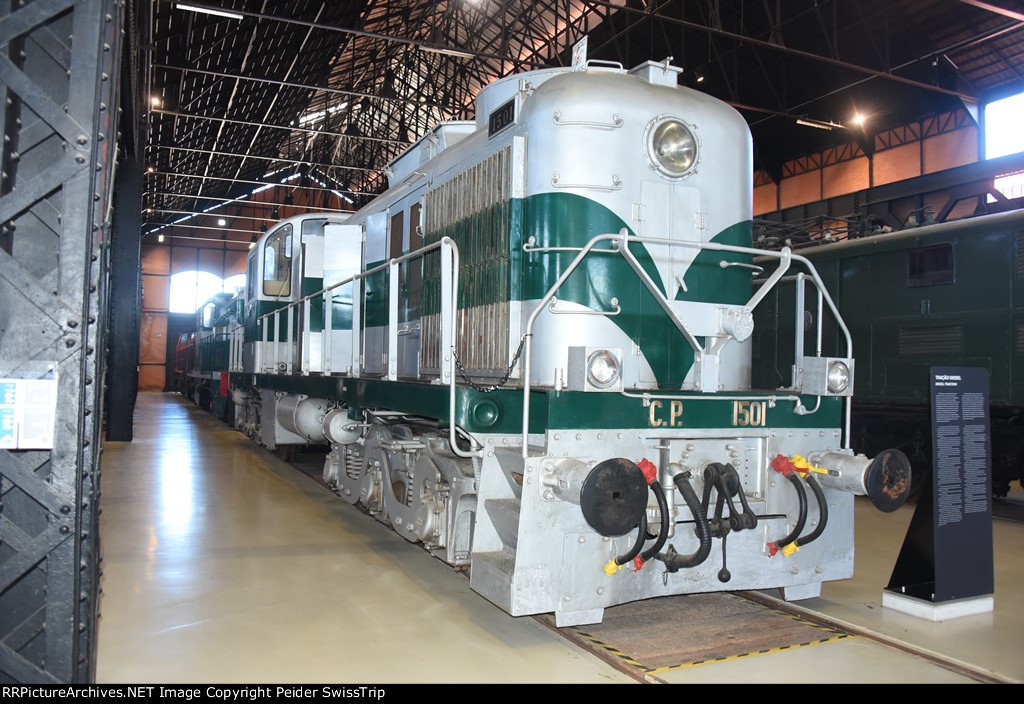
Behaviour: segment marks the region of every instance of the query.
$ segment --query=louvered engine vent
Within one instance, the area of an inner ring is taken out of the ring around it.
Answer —
[[[962,353],[962,325],[956,325],[906,328],[901,328],[899,332],[899,351],[901,355]]]
[[[1016,329],[1016,351],[1021,354],[1024,354],[1024,322],[1018,322]]]
[[[1016,234],[1016,277],[1024,277],[1024,231],[1021,231]]]

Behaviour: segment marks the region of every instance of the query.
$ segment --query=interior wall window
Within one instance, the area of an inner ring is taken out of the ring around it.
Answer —
[[[1009,97],[987,103],[984,112],[985,158],[989,159],[1005,155],[1024,151],[1024,132],[1020,128],[1020,118],[1024,111],[1024,92]]]
[[[199,306],[204,303],[215,294],[223,291],[223,280],[217,275],[203,271],[191,270],[177,273],[171,276],[169,298],[169,310],[173,313],[195,313]]]
[[[228,293],[236,293],[242,290],[246,287],[246,274],[235,274],[224,279],[223,290]]]
[[[291,295],[292,251],[293,245],[292,226],[288,224],[280,228],[269,236],[264,246],[264,260],[263,293],[269,296],[283,297]]]
[[[1009,97],[987,103],[984,108],[984,158],[989,159],[1024,151],[1024,132],[1020,128],[1020,116],[1024,114],[1024,92]],[[1008,198],[1013,199],[1024,197],[1024,172],[1015,172],[1001,175],[994,179],[993,188]],[[987,198],[988,203],[995,202],[996,198],[990,194]]]
[[[907,269],[907,287],[913,287],[953,283],[955,279],[955,265],[953,248],[952,244],[948,243],[914,249],[908,252]]]

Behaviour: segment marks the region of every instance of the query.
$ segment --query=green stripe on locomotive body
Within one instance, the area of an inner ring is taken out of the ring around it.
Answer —
[[[247,320],[244,330],[244,342],[251,342],[262,341],[263,337],[263,323],[258,319],[262,316],[285,307],[289,301],[273,300],[257,300],[255,307],[255,314],[251,320]],[[275,316],[267,319],[268,340],[274,340],[275,324]],[[282,320],[286,319],[287,313],[282,313]]]
[[[229,341],[223,336],[215,338],[204,339],[199,341],[199,352],[197,366],[199,372],[210,373],[226,369],[228,365],[229,347]]]
[[[530,433],[542,433],[549,430],[626,429],[659,429],[663,431],[680,431],[736,427],[735,401],[709,396],[694,399],[680,398],[681,408],[673,417],[669,399],[645,405],[643,399],[612,393],[537,390],[531,392]],[[233,386],[249,386],[344,401],[351,409],[376,408],[402,412],[448,422],[449,390],[447,386],[412,382],[394,382],[381,380],[231,373]],[[456,392],[456,424],[469,432],[485,434],[520,434],[522,427],[522,389],[499,389],[487,394],[459,385]],[[765,403],[761,426],[766,428],[801,429],[837,428],[841,422],[842,398],[822,397],[820,409],[815,414],[801,415],[793,414],[793,402],[780,400],[772,408],[771,393],[754,393],[743,396]],[[813,406],[815,398],[803,397],[805,406]]]
[[[352,325],[351,294],[351,287],[343,287],[335,291],[335,298],[332,309],[333,313],[332,330],[350,330]],[[262,341],[263,337],[262,327],[258,320],[260,316],[285,308],[291,302],[286,300],[257,300],[256,305],[256,314],[251,324],[246,324],[244,342]],[[318,295],[310,300],[310,316],[309,331],[316,333],[324,330],[323,297]],[[322,277],[308,277],[303,280],[301,288],[301,297],[305,297],[322,290],[324,286]],[[275,316],[268,319],[268,340],[273,340],[276,327]],[[301,306],[296,306],[293,327],[297,333]],[[282,321],[287,317],[287,311],[282,314]]]
[[[551,391],[547,393],[547,414],[550,429],[653,428],[671,430],[731,428],[736,427],[735,400],[717,399],[712,395],[681,396],[674,401],[681,404],[678,415],[673,417],[670,399],[656,400],[646,406],[641,398],[629,397],[616,393]],[[771,398],[778,395],[770,392],[746,392],[741,395],[752,402],[764,402],[764,415],[759,425],[769,428],[795,429],[814,428],[838,428],[841,422],[842,397],[823,397],[819,410],[813,414],[799,415],[793,412],[794,402],[780,399],[772,406]],[[802,396],[802,402],[807,407],[813,407],[816,402],[815,396]]]
[[[339,331],[352,329],[351,285],[347,285],[334,290],[332,300],[332,330]],[[309,331],[315,333],[323,332],[325,328],[324,309],[324,295],[319,295],[310,299],[310,314]],[[316,277],[308,277],[303,280],[302,287],[302,297],[310,296],[323,290],[324,286],[324,279]]]
[[[558,291],[558,298],[598,310],[610,310],[612,297],[617,298],[623,312],[611,319],[623,332],[637,343],[651,367],[660,388],[680,388],[694,361],[694,352],[682,334],[622,257],[617,254],[591,254]],[[603,205],[578,195],[547,193],[528,197],[525,202],[523,235],[534,236],[536,247],[582,247],[596,235],[617,232],[625,228],[631,235],[635,234],[628,224]],[[750,297],[750,270],[739,267],[723,270],[718,263],[723,260],[750,262],[750,256],[704,250],[699,253],[685,276],[689,293],[680,292],[676,299],[727,304],[744,304]],[[523,299],[541,299],[577,254],[569,251],[525,254]],[[751,247],[752,222],[746,221],[732,225],[711,239],[716,243]],[[642,245],[631,245],[631,251],[664,296],[661,276],[648,249]]]
[[[635,234],[628,224],[602,204],[576,194],[544,193],[504,202],[428,235],[427,244],[448,236],[458,244],[460,252],[460,307],[541,299],[576,255],[576,251],[525,253],[522,245],[532,236],[536,247],[582,247],[594,236],[623,230]],[[661,388],[679,388],[693,364],[693,349],[621,256],[617,254],[591,254],[558,291],[558,298],[598,310],[610,310],[612,297],[618,298],[622,313],[610,319],[640,346]],[[738,305],[747,302],[751,293],[749,269],[738,267],[721,269],[721,260],[749,263],[751,256],[706,250],[698,253],[686,275],[688,292],[679,291],[675,299]],[[711,239],[717,243],[751,247],[751,221],[731,225]],[[439,272],[428,265],[425,272],[424,313],[436,313],[439,309]],[[643,268],[665,294],[654,260],[647,248],[640,244],[630,249]],[[495,241],[480,242],[479,231],[497,232],[496,227],[508,227],[507,247],[498,251]],[[367,326],[387,324],[384,310],[375,310],[377,317],[366,316]]]
[[[734,305],[745,305],[751,297],[751,276],[749,267],[721,267],[722,261],[751,265],[753,256],[746,254],[708,250],[701,250],[689,267],[685,276],[687,290],[680,288],[676,294],[675,300],[709,302]],[[718,244],[748,248],[752,246],[752,221],[735,223],[718,234],[711,240]]]

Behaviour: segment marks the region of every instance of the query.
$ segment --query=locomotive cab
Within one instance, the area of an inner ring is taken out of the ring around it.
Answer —
[[[324,287],[326,273],[328,282],[359,270],[360,233],[344,227],[345,215],[333,214],[329,216],[304,215],[286,219],[263,235],[250,250],[247,260],[247,280],[245,292],[245,335],[241,341],[240,371],[261,372],[276,370],[308,373],[320,371],[322,338],[324,329],[324,310],[322,301],[310,301],[310,306],[292,310],[287,316],[276,314]],[[325,237],[331,237],[332,245],[325,248]],[[340,294],[335,307],[343,307]]]

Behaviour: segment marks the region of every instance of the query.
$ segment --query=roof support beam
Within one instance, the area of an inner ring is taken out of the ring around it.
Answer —
[[[297,25],[322,30],[354,35],[392,43],[397,43],[432,50],[455,49],[460,52],[472,55],[476,58],[511,62],[515,60],[511,57],[469,50],[459,47],[447,47],[425,41],[403,37],[399,37],[350,28],[342,27],[290,17],[285,17],[243,9],[237,9],[231,8],[231,12],[245,17]],[[539,68],[546,67],[547,63],[520,60],[520,63]],[[194,2],[188,3],[198,8],[224,11],[223,9]]]
[[[196,119],[216,121],[242,125],[282,130],[292,132],[300,132],[320,136],[325,136],[343,139],[365,140],[399,145],[404,147],[408,146],[410,142],[385,138],[362,135],[354,135],[310,128],[295,126],[289,126],[255,122],[215,116],[194,114],[154,108],[149,111],[153,113],[188,119]]]
[[[253,184],[251,185],[274,187],[283,187],[287,189],[294,189],[325,192],[334,193],[335,191],[346,194],[354,192],[344,188],[326,188],[314,186],[305,186],[297,183],[289,182],[270,182],[222,177],[170,172],[157,172],[154,176],[165,176],[222,181],[232,183]]]
[[[445,111],[453,115],[459,112],[458,108],[397,96],[383,96],[359,91],[321,86],[315,86],[273,79],[242,75],[197,68],[164,64],[154,64],[153,68],[171,70],[206,75],[233,80],[251,81],[281,86],[345,96],[411,104]]]
[[[893,81],[930,91],[974,101],[977,97],[896,75],[890,72],[882,71],[809,52],[784,46],[771,42],[679,18],[668,16],[660,16],[665,22],[679,25],[711,34],[727,37],[737,41],[824,63],[865,74],[869,76]],[[587,0],[594,5],[603,5],[614,8],[621,12],[647,16],[651,15],[645,10],[628,6],[618,6],[604,0]]]
[[[961,0],[962,3],[969,5],[998,14],[1020,21],[1024,22],[1024,13],[997,6],[991,3],[985,2],[978,0]]]
[[[243,154],[171,145],[154,144],[150,147],[172,151],[178,151],[244,159],[254,159],[275,162],[281,162],[300,165],[312,166],[325,169],[337,169],[375,173],[384,171],[386,169],[351,166],[336,164],[327,164],[306,160],[300,160],[283,157],[269,157],[250,154]]]
[[[235,198],[196,195],[161,191],[149,191],[144,193],[144,197],[156,197],[175,198],[196,199],[223,202],[226,208],[232,204],[247,207],[262,207],[266,208],[283,207],[295,207],[295,203],[284,203],[272,201],[250,199],[248,196]],[[314,210],[321,210],[331,212],[337,212],[337,208],[329,208],[302,204],[302,208]],[[375,196],[380,195],[375,193],[344,190],[343,192],[349,194]]]

